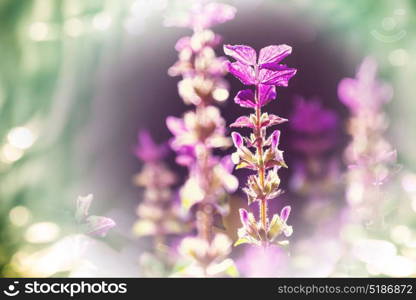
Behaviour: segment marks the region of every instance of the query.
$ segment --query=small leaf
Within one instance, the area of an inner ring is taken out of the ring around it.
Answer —
[[[289,245],[289,241],[287,240],[281,240],[283,241],[279,241],[275,242],[275,244],[283,247],[287,247]]]
[[[244,238],[239,238],[234,244],[235,247],[242,244],[250,243],[250,241],[248,239]]]
[[[107,232],[117,224],[111,219],[106,217],[98,216],[90,216],[86,219],[87,231],[88,234],[97,236],[102,237],[106,236]]]
[[[250,165],[248,164],[247,163],[243,161],[244,162],[240,162],[236,167],[236,169],[239,169],[246,168]]]
[[[231,277],[236,278],[240,276],[238,275],[240,275],[236,266],[233,261],[225,271],[225,273]]]

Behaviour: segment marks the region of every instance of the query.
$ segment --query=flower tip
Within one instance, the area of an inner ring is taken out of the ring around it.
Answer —
[[[280,138],[280,134],[281,134],[280,130],[275,130],[272,135],[272,139],[271,144],[273,149],[276,149],[278,147]]]
[[[247,210],[242,208],[240,208],[239,211],[241,221],[243,225],[247,225],[248,223],[248,219],[249,219]]]
[[[237,132],[232,132],[232,134],[231,134],[233,142],[236,148],[241,148],[243,145],[243,139],[241,135]]]
[[[282,221],[286,222],[290,214],[291,210],[291,206],[286,206],[281,210],[280,217],[282,220]]]
[[[229,44],[224,44],[223,46],[223,50],[226,55],[229,50],[229,48],[232,46]]]

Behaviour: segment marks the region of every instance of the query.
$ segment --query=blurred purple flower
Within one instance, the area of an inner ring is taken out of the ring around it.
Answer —
[[[237,266],[243,277],[279,277],[284,274],[283,271],[287,264],[287,256],[284,252],[280,247],[272,246],[267,248],[250,247],[245,249],[243,255],[236,260]]]
[[[312,98],[307,100],[300,96],[295,97],[295,109],[290,119],[291,119],[290,126],[296,131],[308,134],[320,134],[327,131],[332,131],[337,128],[339,123],[339,119],[335,112],[331,110],[323,108],[321,103],[318,98]]]
[[[221,235],[213,231],[216,216],[225,214],[228,210],[224,200],[227,193],[234,192],[238,187],[238,181],[231,173],[230,158],[221,159],[213,154],[216,149],[224,149],[230,146],[230,141],[225,135],[225,121],[222,117],[218,108],[212,106],[217,102],[227,101],[229,95],[228,84],[223,78],[227,72],[224,57],[217,57],[213,48],[221,41],[221,37],[210,30],[211,26],[225,22],[233,18],[235,14],[235,9],[227,5],[215,3],[206,4],[199,2],[191,7],[188,12],[167,21],[167,25],[183,26],[193,28],[192,36],[180,38],[175,47],[178,52],[178,61],[168,71],[169,76],[181,76],[182,78],[178,83],[178,92],[184,103],[194,105],[194,109],[187,112],[180,118],[171,116],[166,119],[166,125],[173,135],[169,145],[177,153],[176,162],[187,167],[189,176],[180,190],[181,205],[186,211],[195,213],[195,226],[197,230],[198,237],[190,237],[184,240],[184,245],[191,245],[192,256],[206,248],[205,252],[194,258],[198,266],[192,266],[200,270],[203,275],[209,275],[211,266],[204,257],[212,255],[208,252],[215,241],[221,240]],[[230,243],[224,243],[225,255],[229,252]]]
[[[144,162],[149,162],[149,163],[158,161],[162,159],[166,156],[168,152],[168,148],[166,144],[157,145],[153,140],[150,134],[147,130],[141,130],[138,135],[138,143],[134,150],[135,155]]]
[[[338,86],[338,95],[341,101],[355,114],[363,109],[374,110],[372,109],[378,110],[380,106],[387,102],[392,98],[393,92],[391,86],[380,81],[376,78],[377,70],[377,64],[374,58],[370,57],[366,57],[358,69],[355,78],[345,78],[341,80]]]
[[[295,100],[295,108],[291,116],[290,127],[297,133],[293,139],[293,145],[295,149],[307,155],[318,155],[333,148],[337,141],[337,135],[339,128],[339,118],[333,111],[323,108],[318,98],[312,98],[308,100],[299,96]]]
[[[139,135],[139,144],[136,149],[136,156],[145,163],[141,171],[133,177],[133,182],[138,186],[144,188],[144,198],[137,208],[137,214],[139,218],[134,225],[133,230],[136,235],[141,236],[154,236],[154,240],[163,240],[165,235],[172,234],[176,234],[185,230],[182,224],[178,207],[174,205],[170,188],[177,181],[176,177],[161,160],[166,156],[168,150],[165,144],[161,145],[156,145],[150,135],[147,131],[141,131]]]
[[[225,122],[222,118],[219,109],[213,106],[210,106],[199,112],[199,116],[196,112],[190,111],[185,113],[183,118],[179,118],[170,116],[166,119],[166,124],[168,128],[174,136],[170,143],[173,150],[187,153],[192,155],[193,151],[191,151],[190,147],[195,147],[196,145],[201,143],[206,145],[210,148],[224,148],[230,145],[229,140],[224,136],[225,132]]]
[[[206,4],[201,1],[194,1],[192,6],[187,12],[183,12],[179,14],[173,15],[166,18],[165,23],[166,26],[186,27],[196,30],[201,30],[206,29],[218,24],[224,23],[234,18],[236,13],[236,9],[229,5],[218,3],[206,3]]]
[[[361,221],[375,223],[384,221],[384,217],[377,208],[383,205],[379,189],[400,167],[396,162],[397,153],[389,142],[385,139],[384,134],[389,124],[386,115],[383,111],[383,104],[390,100],[393,94],[391,86],[378,80],[377,75],[377,62],[372,58],[366,57],[360,67],[355,78],[345,78],[339,83],[338,90],[339,98],[351,110],[351,117],[348,123],[348,132],[351,136],[351,141],[345,151],[345,157],[348,168],[347,176],[346,198],[350,205],[354,207],[354,219]]]

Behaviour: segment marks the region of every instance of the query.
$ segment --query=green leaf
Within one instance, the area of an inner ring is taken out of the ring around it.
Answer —
[[[234,246],[236,246],[247,243],[251,243],[250,242],[248,239],[244,238],[239,238],[234,244]]]
[[[235,264],[233,262],[225,271],[225,273],[231,277],[235,278],[238,277],[239,277],[239,273],[237,268]]]

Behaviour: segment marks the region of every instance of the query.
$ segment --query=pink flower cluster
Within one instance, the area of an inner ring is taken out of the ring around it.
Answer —
[[[217,57],[214,49],[221,41],[221,37],[210,30],[211,26],[228,21],[234,17],[235,9],[228,5],[213,3],[193,5],[188,14],[177,20],[169,20],[170,25],[190,27],[193,31],[192,35],[181,38],[176,45],[179,59],[168,71],[169,75],[182,77],[178,84],[178,92],[185,104],[193,105],[194,109],[187,112],[181,118],[175,117],[168,117],[166,121],[167,126],[174,136],[170,144],[172,148],[177,154],[177,163],[187,167],[189,171],[189,176],[180,191],[181,204],[188,212],[192,207],[195,212],[197,236],[185,237],[179,247],[181,253],[191,259],[192,263],[187,269],[183,271],[184,275],[216,275],[209,273],[211,269],[218,270],[217,265],[221,265],[229,252],[231,243],[226,235],[213,231],[215,214],[225,215],[227,211],[227,207],[223,205],[224,201],[220,201],[229,193],[234,192],[238,187],[238,181],[232,174],[232,165],[229,157],[221,158],[214,155],[214,150],[228,148],[231,144],[229,140],[225,135],[225,121],[222,117],[218,108],[213,104],[225,101],[228,97],[228,84],[223,78],[227,71],[223,57]]]

